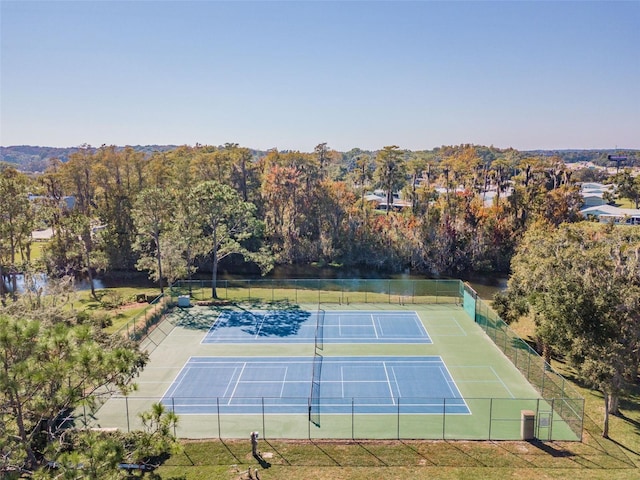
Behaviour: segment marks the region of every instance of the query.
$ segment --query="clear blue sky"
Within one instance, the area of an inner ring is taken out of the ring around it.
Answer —
[[[82,144],[221,144],[229,142],[260,149],[272,148],[309,151],[323,141],[336,150],[377,149],[390,144],[414,150],[464,143],[530,149],[591,148],[640,148],[640,1],[456,2],[198,1],[1,1],[0,145],[76,146]]]

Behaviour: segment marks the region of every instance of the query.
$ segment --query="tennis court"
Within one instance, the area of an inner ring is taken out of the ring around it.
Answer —
[[[583,399],[567,396],[564,380],[548,368],[526,343],[511,334],[499,319],[461,285],[456,298],[450,281],[416,281],[400,292],[392,282],[385,282],[389,291],[380,293],[363,279],[360,292],[347,291],[347,284],[338,284],[335,290],[304,290],[300,281],[293,282],[293,289],[287,289],[282,282],[270,284],[270,288],[224,289],[225,294],[241,296],[241,301],[196,302],[189,308],[174,308],[142,343],[150,353],[149,363],[135,381],[138,388],[125,396],[110,395],[95,416],[84,415],[85,421],[92,426],[130,430],[140,426],[140,415],[158,401],[181,416],[175,434],[187,438],[238,438],[259,430],[264,438],[363,438],[488,439],[515,440],[521,437],[522,411],[536,412],[536,439],[579,440],[582,424]],[[290,301],[294,299],[335,299],[333,303]],[[377,303],[353,303],[354,298],[375,298]]]
[[[163,397],[163,402],[180,414],[207,414],[216,413],[243,414],[260,413],[266,406],[272,413],[285,414],[305,413],[308,409],[313,377],[317,377],[319,388],[317,401],[322,414],[351,414],[352,402],[357,399],[360,413],[373,414],[395,414],[401,404],[404,413],[425,414],[470,414],[469,410],[440,356],[422,357],[316,357],[233,357],[229,358],[191,357]],[[315,374],[313,369],[321,369],[321,373]]]
[[[202,341],[203,344],[226,343],[313,343],[319,333],[324,343],[433,343],[430,338],[417,313],[413,311],[311,311],[297,310],[228,310],[221,312],[217,319]]]

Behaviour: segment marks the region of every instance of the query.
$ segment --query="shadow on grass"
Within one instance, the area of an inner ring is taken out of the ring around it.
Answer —
[[[264,440],[267,449],[276,455],[278,467],[310,467],[325,468],[364,465],[383,468],[391,466],[388,459],[393,458],[401,461],[392,462],[394,466],[421,467],[431,468],[436,476],[439,468],[466,468],[477,469],[474,475],[481,475],[482,469],[505,468],[517,469],[522,468],[531,469],[554,476],[552,472],[570,468],[578,478],[581,471],[590,471],[589,478],[596,478],[593,472],[602,472],[602,478],[615,478],[615,471],[626,471],[624,478],[633,478],[633,472],[640,468],[623,451],[626,447],[616,442],[588,436],[584,442],[500,441],[485,442],[440,440],[426,441],[377,441],[311,440]],[[205,442],[199,441],[195,444],[194,458],[190,454],[192,449],[187,446],[180,462],[179,456],[168,464],[200,467],[207,465],[223,465],[228,462],[229,466],[250,465],[245,456],[235,454],[240,450],[247,451],[247,441],[218,439]],[[265,470],[273,465],[260,453],[252,458]]]
[[[361,449],[362,449],[368,454],[374,458],[378,461],[380,465],[387,467],[390,465],[386,462],[376,454],[373,452],[362,443],[359,442],[358,444]]]
[[[227,443],[223,440],[219,440],[220,442],[231,456],[233,457],[236,463],[241,463],[241,460],[236,455],[230,448]]]
[[[267,469],[271,467],[271,464],[263,458],[261,454],[258,452],[258,453],[253,455],[257,462],[258,461],[260,465],[263,469]]]
[[[342,465],[331,455],[324,449],[322,448],[318,442],[312,441],[311,440],[311,444],[317,449],[321,451],[324,455],[326,457],[331,460],[331,462],[335,463],[335,465],[341,467]]]
[[[283,456],[274,445],[267,440],[264,440],[265,444],[266,444],[281,458],[282,458],[285,463],[290,466],[291,464],[288,459]]]
[[[556,448],[553,444],[543,442],[539,440],[532,440],[528,442],[533,446],[537,448],[547,454],[555,458],[564,458],[573,457],[577,454],[568,450],[560,448]]]
[[[401,443],[406,447],[412,451],[415,455],[420,457],[431,464],[431,466],[434,466],[435,464],[432,460],[427,457],[413,446],[411,444],[407,443],[404,441],[400,440],[400,444]]]

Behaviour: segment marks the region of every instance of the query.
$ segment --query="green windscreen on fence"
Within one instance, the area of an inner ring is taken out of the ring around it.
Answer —
[[[466,284],[464,284],[463,299],[463,307],[465,311],[471,319],[475,321],[476,309],[476,301],[477,295],[475,291],[470,287]]]

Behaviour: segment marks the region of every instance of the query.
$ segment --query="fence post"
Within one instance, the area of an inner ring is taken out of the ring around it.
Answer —
[[[171,397],[172,405],[172,413],[176,414],[175,413],[175,401],[174,397]],[[176,426],[176,422],[174,422],[173,425],[174,433],[174,437],[176,437],[177,439]]]
[[[400,397],[398,397],[397,402],[397,438],[399,441],[400,437],[400,401],[401,401]]]
[[[311,407],[312,409],[311,401],[311,397],[308,397],[308,416],[307,420],[308,430],[308,439],[311,440]],[[296,291],[296,297],[297,295],[297,289]]]
[[[125,405],[127,424],[127,432],[130,433],[130,424],[129,415],[128,398],[129,397],[125,396]]]
[[[508,341],[507,343],[508,338],[508,334],[507,336],[508,331],[506,330],[504,330],[505,341],[504,342],[504,350],[505,354],[507,353],[507,349]]]
[[[216,397],[217,414],[218,434],[218,438],[220,439],[222,438],[221,433],[220,411],[219,398],[220,397]]]
[[[553,441],[553,428],[555,412],[555,402],[556,398],[552,399],[551,410],[551,415],[549,429],[549,439]],[[566,398],[565,400],[561,400],[561,401],[566,402]],[[563,393],[563,398],[564,396],[564,391]]]
[[[490,407],[489,424],[488,435],[488,439],[491,440],[492,419],[492,406],[493,398],[494,397],[490,398]]]
[[[352,433],[352,440],[356,439],[355,438],[355,427],[354,422],[355,418],[354,405],[354,399],[352,396],[351,409],[351,413]]]
[[[266,440],[267,437],[265,423],[265,414],[264,397],[261,398],[262,404],[262,414],[263,432],[263,436]]]
[[[446,439],[446,398],[443,398],[443,425],[442,438],[443,440]]]
[[[536,399],[536,414],[535,418],[538,419],[540,418],[540,399]],[[539,423],[536,421],[534,425],[535,437],[535,438],[539,438]]]

